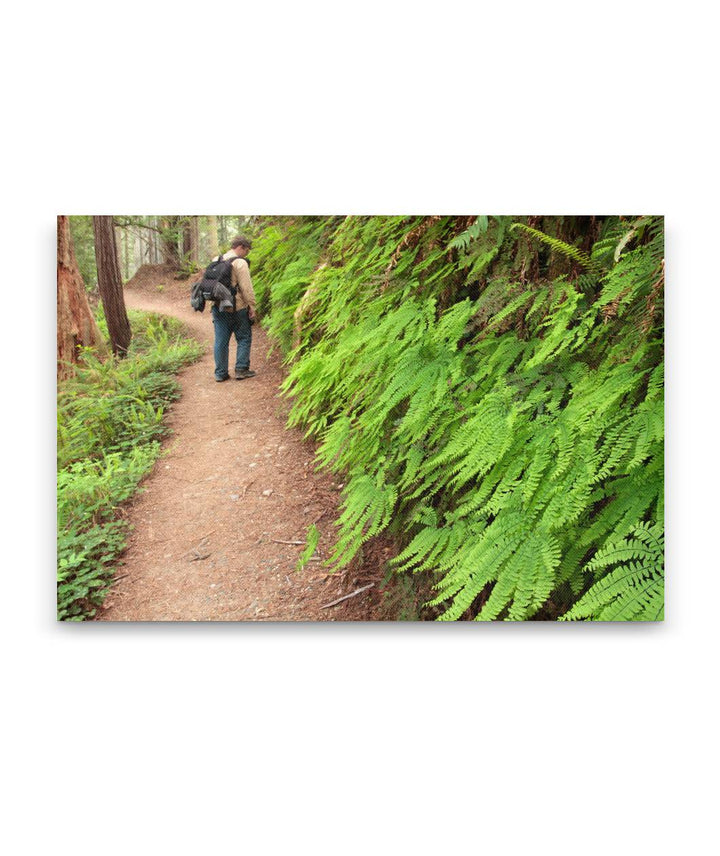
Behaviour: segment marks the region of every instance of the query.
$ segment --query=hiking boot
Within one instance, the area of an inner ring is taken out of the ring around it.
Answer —
[[[235,379],[240,380],[256,376],[256,372],[249,369],[243,369],[235,372]]]
[[[225,381],[229,379],[229,375],[226,375],[226,376],[219,378],[217,377],[215,378],[216,382],[221,382]]]

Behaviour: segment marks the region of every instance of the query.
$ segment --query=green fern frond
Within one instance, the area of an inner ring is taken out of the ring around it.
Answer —
[[[486,232],[488,227],[488,216],[478,216],[472,224],[465,230],[448,243],[447,248],[452,249],[460,248],[464,250],[473,240],[477,239],[480,234]]]
[[[344,499],[344,510],[338,521],[338,525],[342,527],[343,533],[337,542],[334,553],[330,561],[340,567],[347,565],[352,560],[363,543],[383,529],[391,517],[397,498],[397,489],[392,485],[385,485],[381,479],[373,479],[368,476],[356,476],[349,483],[345,490]]]
[[[541,231],[522,223],[517,222],[511,225],[511,230],[521,230],[536,239],[544,243],[554,251],[570,258],[584,267],[588,268],[591,264],[591,259],[587,254],[577,248],[558,239],[548,235]]]
[[[301,571],[313,556],[316,550],[319,540],[319,532],[315,524],[311,524],[308,530],[306,538],[306,546],[298,561],[296,568],[297,571]]]
[[[609,544],[597,553],[593,560],[586,565],[586,570],[595,572],[613,565],[617,565],[611,572],[601,577],[579,601],[563,616],[562,620],[588,619],[606,621],[630,620],[637,621],[658,621],[664,618],[664,536],[659,525],[639,524],[632,529],[631,535],[621,541]]]

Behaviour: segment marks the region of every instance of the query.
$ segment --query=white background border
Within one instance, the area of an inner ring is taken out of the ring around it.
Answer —
[[[715,433],[718,170],[716,31],[705,3],[514,4],[391,2],[236,5],[208,2],[198,9],[131,1],[108,9],[84,1],[10,11],[1,68],[6,82],[3,241],[6,319],[17,318],[3,343],[5,492],[3,496],[6,836],[12,853],[426,853],[461,851],[570,854],[705,853],[712,848],[710,787],[716,768],[717,549],[712,546],[718,477]],[[55,625],[54,620],[54,226],[57,213],[665,213],[667,218],[667,391],[668,621],[659,626],[501,626]]]

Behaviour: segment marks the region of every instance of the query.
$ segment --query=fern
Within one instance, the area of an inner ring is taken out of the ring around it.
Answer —
[[[331,561],[337,563],[340,568],[350,562],[362,543],[383,529],[391,517],[397,495],[394,486],[382,484],[382,471],[375,480],[367,476],[359,475],[352,479],[344,495],[344,510],[338,522],[343,531],[337,542]]]
[[[428,605],[445,619],[520,620],[569,612],[615,568],[589,564],[606,549],[629,538],[637,526],[663,526],[662,221],[658,218],[597,218],[598,239],[587,253],[524,222],[510,229],[508,218],[475,218],[463,228],[452,218],[349,217],[344,219],[302,218],[269,226],[268,255],[262,270],[281,286],[271,287],[270,328],[288,357],[289,371],[282,390],[293,399],[289,421],[318,440],[317,464],[343,474],[346,484],[331,565],[347,566],[373,536],[388,529],[402,544],[393,566],[397,573],[425,574],[435,589]],[[312,289],[298,346],[288,346],[289,320],[306,290]],[[554,252],[586,268],[579,276],[549,262]],[[579,218],[562,224],[562,232],[580,244]],[[640,598],[658,597],[663,583],[656,578]],[[544,217],[542,229],[560,233],[560,224]],[[604,608],[623,610],[617,592]]]
[[[448,243],[448,249],[454,249],[459,248],[465,250],[472,241],[478,238],[479,234],[487,232],[488,224],[488,216],[478,216],[471,225]]]
[[[521,230],[528,234],[532,237],[546,244],[554,251],[570,258],[585,267],[590,267],[591,263],[591,259],[588,255],[577,248],[534,228],[522,223],[514,223],[510,228],[514,230]]]
[[[608,545],[598,552],[593,560],[587,564],[585,570],[594,572],[615,566],[611,572],[601,577],[578,602],[563,616],[563,620],[588,619],[607,621],[629,620],[646,621],[662,620],[664,616],[664,537],[658,525],[639,524],[633,528],[629,537]]]
[[[306,546],[297,563],[296,570],[300,571],[304,568],[315,553],[319,540],[319,532],[315,524],[311,524],[308,530],[306,541]]]

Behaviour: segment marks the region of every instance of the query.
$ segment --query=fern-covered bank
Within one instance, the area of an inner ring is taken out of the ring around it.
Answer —
[[[167,431],[163,423],[164,408],[178,396],[179,386],[173,375],[183,366],[200,357],[202,346],[184,336],[182,325],[172,318],[129,312],[134,337],[126,360],[107,359],[104,363],[87,350],[73,378],[61,383],[58,392],[58,619],[79,621],[93,616],[103,600],[111,582],[114,562],[125,547],[127,525],[117,514],[120,504],[131,497],[160,454],[160,440]],[[104,328],[104,317],[98,316],[99,325]]]
[[[386,530],[402,545],[394,564],[397,574],[421,574],[435,589],[426,614],[442,618],[655,620],[663,617],[663,222],[658,217],[478,217],[261,218],[253,252],[253,275],[265,324],[287,357],[290,370],[283,390],[294,398],[289,421],[319,440],[318,463],[344,474],[345,486],[334,563],[347,565],[368,539]]]

